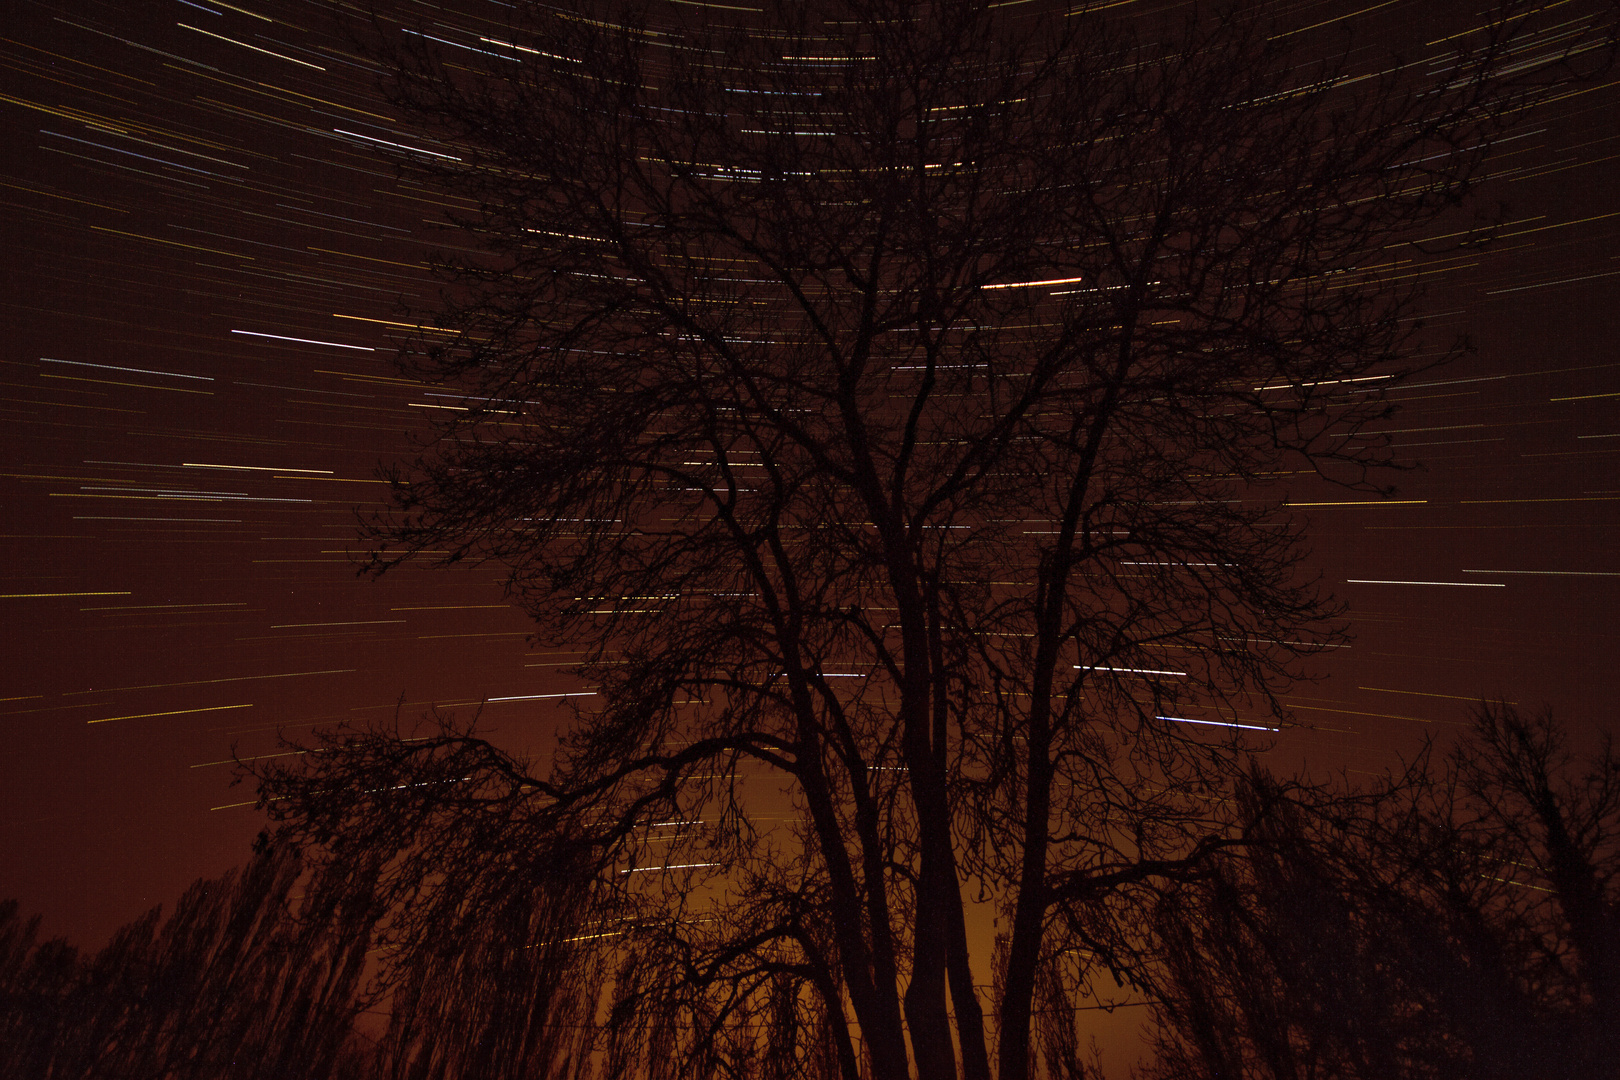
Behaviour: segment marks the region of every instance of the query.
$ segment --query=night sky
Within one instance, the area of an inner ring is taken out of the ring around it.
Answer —
[[[395,179],[388,148],[432,149],[396,120],[323,2],[288,0],[15,3],[0,30],[0,184],[4,245],[0,366],[0,894],[46,916],[46,931],[95,945],[120,923],[241,861],[259,825],[250,788],[232,787],[230,757],[277,753],[277,731],[298,738],[318,726],[485,706],[484,719],[509,746],[540,745],[562,716],[557,695],[590,691],[565,671],[571,655],[539,640],[501,590],[501,568],[401,569],[378,581],[356,576],[356,518],[383,507],[377,467],[409,452],[409,436],[455,397],[396,377],[392,362],[400,336],[434,304],[429,254],[469,242],[441,224],[442,195]],[[1607,76],[1530,115],[1494,157],[1480,205],[1508,222],[1489,250],[1390,250],[1388,259],[1431,283],[1429,347],[1438,352],[1466,333],[1474,351],[1400,390],[1395,445],[1419,470],[1401,475],[1393,502],[1301,482],[1315,550],[1307,562],[1348,605],[1354,643],[1315,663],[1322,680],[1297,688],[1277,759],[1373,773],[1456,727],[1480,694],[1551,708],[1584,738],[1614,728],[1620,533],[1620,83]],[[1278,5],[1290,24],[1409,29],[1434,0]],[[463,10],[498,21],[503,4],[465,0]],[[1135,0],[1143,14],[1178,6],[1167,0]]]

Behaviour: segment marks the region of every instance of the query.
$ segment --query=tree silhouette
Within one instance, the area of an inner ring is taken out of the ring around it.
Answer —
[[[1496,874],[1516,892],[1515,922],[1534,936],[1544,973],[1538,973],[1536,988],[1567,1016],[1574,1048],[1572,1075],[1590,1075],[1610,1068],[1620,1049],[1620,764],[1607,733],[1597,751],[1581,760],[1569,751],[1567,734],[1546,710],[1526,717],[1510,704],[1486,703],[1476,710],[1471,740],[1453,756],[1453,765],[1475,815],[1462,823],[1463,833],[1496,858]]]
[[[844,1076],[952,1078],[1020,1080],[1036,1064],[1031,1032],[1038,999],[1068,1000],[1095,969],[1134,979],[1139,957],[1111,901],[1188,875],[1240,834],[1218,797],[1240,771],[1247,729],[1277,726],[1277,692],[1334,633],[1331,603],[1299,574],[1299,520],[1282,509],[1278,475],[1309,470],[1369,492],[1368,470],[1386,462],[1387,391],[1412,371],[1415,289],[1387,268],[1387,250],[1458,202],[1511,117],[1604,40],[1587,20],[1545,45],[1520,4],[1445,44],[1437,65],[1360,70],[1348,51],[1269,23],[1254,6],[1133,31],[1107,12],[883,1],[760,9],[523,8],[503,27],[445,14],[430,25],[387,23],[373,45],[421,139],[400,165],[443,197],[484,254],[448,262],[446,301],[405,370],[459,395],[414,467],[395,475],[398,512],[372,526],[377,572],[414,557],[498,561],[546,640],[576,645],[598,694],[542,769],[457,725],[412,741],[387,731],[337,733],[317,752],[258,770],[267,806],[291,840],[365,862],[408,953],[477,904],[504,914],[554,859],[577,924],[547,918],[544,934],[601,940],[661,973],[670,1050],[716,1070],[745,1058],[740,1024],[804,1016]],[[966,918],[975,891],[1007,921],[997,972],[975,969]]]
[[[1528,719],[1506,704],[1480,706],[1472,730],[1441,768],[1422,758],[1408,775],[1361,799],[1271,812],[1249,847],[1162,899],[1152,919],[1163,949],[1158,1058],[1148,1077],[1317,1077],[1575,1078],[1612,1073],[1616,1017],[1604,966],[1620,922],[1619,767],[1608,744],[1580,763],[1565,752],[1565,736],[1545,713]]]
[[[77,952],[61,939],[38,942],[40,917],[36,916],[25,923],[20,920],[15,899],[0,904],[0,1050],[21,1077],[44,1077],[61,1036],[63,1002],[70,996],[78,974]]]
[[[367,1055],[355,1042],[352,1024],[364,1001],[359,992],[371,913],[345,900],[324,907],[319,885],[309,880],[296,857],[284,849],[264,848],[244,868],[214,880],[199,880],[181,897],[166,920],[158,907],[121,928],[101,951],[84,957],[60,940],[36,943],[38,919],[20,924],[13,901],[0,908],[0,1055],[7,1076],[25,1080],[213,1080],[222,1075],[257,1080],[320,1076],[337,1080],[358,1075]],[[294,891],[305,892],[302,903],[294,903]]]

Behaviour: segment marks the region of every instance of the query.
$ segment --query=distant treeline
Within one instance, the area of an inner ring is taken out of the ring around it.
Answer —
[[[358,1078],[367,1075],[369,1054],[352,1027],[364,1000],[362,985],[368,941],[368,919],[329,911],[322,918],[301,918],[299,897],[306,883],[296,855],[263,846],[245,868],[191,885],[165,920],[157,907],[120,929],[100,952],[82,954],[61,939],[38,941],[39,917],[23,922],[15,901],[0,902],[0,1074],[13,1080],[104,1078],[164,1080]]]
[[[1404,774],[1334,798],[1257,773],[1242,796],[1254,823],[1248,842],[1215,861],[1207,873],[1167,888],[1143,919],[1148,934],[1133,942],[1098,941],[1099,955],[1127,948],[1152,954],[1157,1057],[1137,1070],[1138,1079],[1578,1078],[1613,1074],[1620,1037],[1620,766],[1606,741],[1595,755],[1573,755],[1553,720],[1498,705],[1479,708],[1472,730],[1443,761],[1425,756]],[[766,1014],[736,1019],[733,1038],[713,1040],[725,1024],[684,1015],[679,958],[658,957],[625,933],[559,941],[542,929],[557,920],[467,900],[467,922],[426,949],[387,939],[388,914],[374,904],[356,876],[262,838],[246,868],[192,885],[165,919],[158,908],[125,926],[95,954],[38,937],[39,920],[22,921],[15,902],[0,903],[0,1074],[11,1080],[504,1080],[582,1080],[593,1076],[836,1077],[834,1056],[804,1050],[822,1039],[791,999]],[[1038,1059],[1050,1077],[1099,1076],[1082,1058],[1074,1015],[1042,1015]],[[537,894],[536,907],[567,901]]]

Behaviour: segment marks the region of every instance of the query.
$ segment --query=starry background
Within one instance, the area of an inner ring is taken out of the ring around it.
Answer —
[[[440,224],[444,196],[396,178],[387,150],[426,146],[396,120],[329,4],[312,0],[12,1],[0,31],[0,892],[78,944],[97,945],[120,923],[241,861],[261,822],[229,759],[278,752],[278,733],[296,738],[319,726],[478,708],[501,740],[538,746],[563,718],[558,696],[590,690],[566,672],[570,654],[530,637],[527,621],[502,593],[500,569],[403,568],[377,581],[357,576],[356,518],[383,508],[378,466],[410,452],[409,437],[455,398],[396,376],[394,350],[438,295],[427,260],[467,241]],[[1376,773],[1432,735],[1444,741],[1481,694],[1554,709],[1584,744],[1615,725],[1620,504],[1620,84],[1610,75],[1534,111],[1494,156],[1480,205],[1508,222],[1490,249],[1390,250],[1389,262],[1430,282],[1431,348],[1468,334],[1473,351],[1400,390],[1394,441],[1412,470],[1390,503],[1301,483],[1314,549],[1307,563],[1348,604],[1354,644],[1325,658],[1290,700],[1297,716],[1274,750],[1317,767]],[[1429,0],[1366,3],[1278,3],[1292,25],[1366,23],[1368,45],[1399,31],[1421,45],[1436,6]],[[461,19],[500,21],[505,4],[466,0]],[[1176,9],[1176,0],[1130,0],[1145,13]]]

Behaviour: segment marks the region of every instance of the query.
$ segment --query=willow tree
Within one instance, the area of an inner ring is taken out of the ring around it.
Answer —
[[[458,726],[416,741],[352,732],[264,777],[269,808],[306,839],[387,847],[381,887],[411,898],[395,936],[408,943],[464,917],[474,894],[533,888],[532,851],[562,851],[602,920],[572,934],[647,958],[663,1003],[680,1002],[676,1044],[715,1070],[756,1059],[747,1030],[812,1031],[794,1052],[855,1075],[989,1078],[1018,1079],[1038,1065],[1031,1015],[1060,1006],[1096,968],[1131,977],[1131,943],[1110,918],[1113,900],[1195,872],[1208,853],[1241,838],[1214,807],[1257,732],[1285,719],[1276,695],[1334,634],[1332,604],[1301,571],[1300,525],[1274,481],[1291,470],[1374,491],[1391,391],[1413,369],[1414,292],[1387,253],[1462,198],[1510,117],[1598,39],[1581,21],[1541,38],[1518,7],[1431,47],[1416,66],[1354,67],[1340,26],[1293,33],[1252,8],[1132,23],[1113,9],[879,0],[844,4],[519,7],[507,25],[441,9],[430,23],[375,21],[394,100],[419,129],[400,166],[443,197],[482,255],[448,262],[444,305],[404,370],[463,396],[394,487],[397,509],[372,529],[376,572],[415,557],[498,562],[543,639],[581,649],[580,673],[598,689],[548,765],[534,765]],[[997,948],[968,935],[965,897],[983,894],[1005,917]]]
[[[122,926],[100,951],[81,954],[63,940],[36,941],[39,919],[19,921],[15,901],[0,902],[0,1056],[6,1076],[22,1080],[91,1080],[141,1077],[150,1080],[203,1080],[226,1075],[250,1080],[315,1075],[337,1080],[364,1076],[367,1055],[353,1025],[368,1004],[360,993],[368,943],[369,913],[350,904],[355,894],[346,881],[330,896],[285,849],[260,846],[246,866],[216,879],[197,879],[165,918],[159,907]]]
[[[1607,738],[1593,754],[1574,756],[1565,730],[1546,713],[1523,715],[1507,703],[1483,702],[1473,710],[1473,724],[1442,762],[1427,749],[1401,780],[1358,803],[1342,801],[1328,809],[1293,806],[1261,826],[1266,843],[1223,854],[1207,878],[1169,890],[1151,915],[1164,956],[1156,995],[1158,1057],[1146,1076],[1181,1079],[1237,1076],[1286,1080],[1317,1076],[1467,1078],[1578,1077],[1604,1074],[1620,1040],[1615,975],[1620,938],[1620,765]]]

